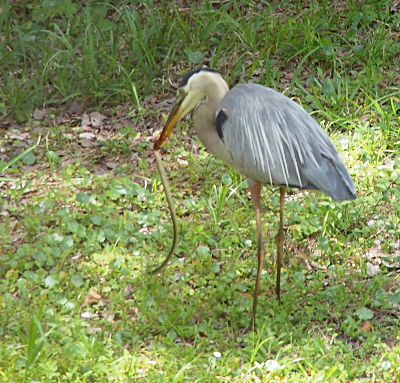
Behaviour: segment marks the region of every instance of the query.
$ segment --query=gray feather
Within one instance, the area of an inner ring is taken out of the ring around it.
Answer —
[[[222,100],[218,107],[217,116],[223,108],[228,117],[223,123],[223,131],[224,143],[232,159],[229,164],[234,167],[246,176],[267,184],[310,189],[318,189],[336,200],[355,199],[355,186],[340,158],[337,151],[322,127],[299,105],[287,97],[269,88],[255,84],[240,84],[230,90]]]

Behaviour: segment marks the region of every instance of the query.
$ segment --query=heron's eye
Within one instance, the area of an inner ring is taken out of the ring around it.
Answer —
[[[181,88],[179,89],[178,90],[178,95],[182,95],[186,92]]]

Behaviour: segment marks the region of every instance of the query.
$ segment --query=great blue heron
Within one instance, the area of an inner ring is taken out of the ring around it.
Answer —
[[[338,201],[348,200],[356,198],[355,186],[329,137],[316,121],[298,104],[287,97],[269,88],[252,83],[240,84],[230,90],[219,72],[209,68],[200,68],[186,74],[179,85],[175,104],[164,128],[154,147],[157,151],[176,125],[184,116],[194,109],[193,122],[194,128],[200,139],[209,151],[247,177],[253,205],[256,215],[258,242],[258,264],[257,275],[253,298],[253,308],[251,328],[255,329],[257,305],[261,275],[265,253],[262,235],[260,196],[262,184],[277,185],[280,189],[280,221],[278,234],[276,238],[277,250],[277,267],[276,294],[280,301],[280,281],[284,235],[283,230],[283,216],[285,193],[286,188],[314,189],[319,190]]]

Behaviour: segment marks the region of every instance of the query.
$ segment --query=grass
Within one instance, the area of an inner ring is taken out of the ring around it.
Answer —
[[[391,1],[307,2],[302,1],[180,2],[182,7],[166,1],[114,2],[45,1],[34,3],[25,0],[3,4],[0,13],[1,84],[0,167],[1,208],[0,221],[0,382],[400,382],[399,313],[400,164],[399,149],[399,12]],[[263,193],[263,217],[267,256],[259,305],[257,334],[242,334],[250,318],[256,263],[255,218],[243,178],[206,152],[186,122],[162,147],[180,222],[181,239],[175,260],[161,275],[151,276],[145,272],[165,257],[172,239],[172,229],[151,148],[168,114],[175,83],[182,73],[204,64],[221,70],[231,85],[248,80],[270,86],[299,101],[329,133],[356,183],[358,199],[340,204],[321,194],[294,191],[287,196],[285,215],[286,239],[282,280],[283,302],[280,306],[274,295],[274,268],[278,205],[277,191],[266,188]],[[107,117],[103,126],[82,127],[81,118],[95,110]],[[33,117],[35,110],[45,110],[43,117]]]

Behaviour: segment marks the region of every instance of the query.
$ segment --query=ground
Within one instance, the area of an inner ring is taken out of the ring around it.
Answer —
[[[124,2],[45,1],[37,4],[24,0],[7,2],[0,8],[1,44],[0,139],[0,336],[0,382],[400,382],[399,315],[400,224],[399,89],[399,5],[397,1],[337,2],[290,1]],[[262,282],[256,333],[244,332],[250,320],[256,265],[255,219],[244,178],[208,153],[193,133],[189,117],[165,143],[161,152],[176,204],[181,236],[172,264],[157,276],[146,273],[166,257],[172,241],[172,227],[152,148],[169,114],[179,80],[184,73],[203,64],[220,70],[230,85],[250,81],[274,88],[299,102],[329,133],[357,187],[357,200],[339,203],[322,194],[291,190],[286,198],[284,263],[281,305],[275,298],[275,236],[277,232],[278,194],[276,188],[263,189],[263,221],[267,255]]]

